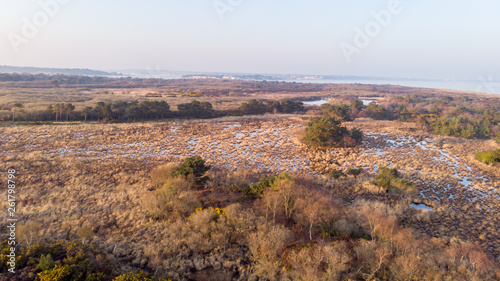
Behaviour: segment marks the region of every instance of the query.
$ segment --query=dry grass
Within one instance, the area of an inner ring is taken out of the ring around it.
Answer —
[[[225,207],[236,202],[246,204],[239,194],[232,193],[230,186],[239,187],[258,180],[258,174],[267,171],[272,173],[293,172],[297,163],[304,163],[304,167],[295,172],[306,178],[320,172],[353,167],[365,167],[365,173],[359,177],[338,180],[317,176],[316,181],[333,195],[349,202],[362,198],[379,201],[398,206],[399,199],[382,192],[369,184],[374,174],[373,165],[388,166],[391,160],[405,177],[414,182],[421,192],[418,201],[434,206],[436,211],[426,214],[410,209],[401,214],[403,225],[413,227],[434,237],[454,237],[474,241],[490,252],[498,254],[500,233],[498,232],[500,203],[492,188],[499,185],[496,175],[470,158],[476,151],[488,149],[493,143],[485,141],[471,141],[426,135],[405,130],[412,125],[396,122],[376,122],[368,120],[359,120],[347,125],[359,127],[370,133],[361,148],[323,151],[310,150],[300,144],[295,137],[303,124],[300,118],[252,121],[247,118],[229,122],[202,122],[19,127],[0,128],[2,148],[0,152],[0,170],[15,168],[19,173],[18,193],[21,221],[30,223],[22,230],[22,243],[40,242],[61,239],[79,239],[78,229],[92,225],[92,241],[117,257],[139,257],[130,262],[139,267],[144,257],[156,268],[167,270],[168,266],[161,263],[169,255],[163,252],[166,246],[181,250],[184,244],[212,251],[229,239],[245,236],[249,232],[228,234],[223,231],[225,225],[212,224],[210,231],[214,234],[206,244],[205,222],[209,219],[206,210],[193,218],[188,227],[196,230],[195,234],[187,232],[186,225],[154,220],[148,215],[166,205],[169,213],[177,213],[169,219],[186,218],[197,206],[197,198],[205,198],[203,207],[212,206]],[[181,187],[184,181],[171,178],[172,164],[160,165],[201,153],[207,161],[218,167],[212,171],[211,191],[192,191],[187,184],[171,198],[167,190],[162,190],[166,183]],[[457,172],[461,178],[469,176],[466,163],[475,177],[484,176],[489,182],[474,177],[469,188],[462,187],[453,173],[453,167],[458,166]],[[242,212],[234,222],[255,229],[255,224],[249,223],[256,214]],[[448,153],[457,161],[450,164],[442,160],[441,152]],[[415,144],[422,140],[428,140],[425,149]],[[349,222],[338,225],[348,233]],[[406,145],[393,147],[392,142],[400,142]],[[379,148],[382,155],[374,154]],[[0,219],[6,221],[5,213]],[[5,201],[0,208],[6,208]]]
[[[248,81],[187,80],[167,80],[154,87],[142,87],[138,84],[132,87],[126,83],[122,86],[100,85],[64,85],[60,88],[34,88],[30,85],[21,83],[16,87],[10,83],[0,83],[0,105],[11,105],[17,102],[23,103],[26,109],[35,110],[44,110],[47,105],[62,102],[66,103],[71,102],[76,106],[76,110],[80,110],[86,106],[94,106],[98,102],[112,102],[120,100],[128,101],[139,100],[164,100],[170,104],[173,110],[177,104],[189,102],[195,99],[204,102],[211,102],[215,110],[227,110],[237,108],[241,103],[250,99],[269,99],[273,100],[290,99],[319,99],[329,97],[335,97],[340,99],[356,97],[363,99],[374,99],[382,101],[388,97],[414,95],[435,95],[483,97],[496,97],[493,95],[481,94],[464,91],[432,89],[382,85],[338,84],[301,84]],[[162,97],[145,97],[149,93],[162,95]]]

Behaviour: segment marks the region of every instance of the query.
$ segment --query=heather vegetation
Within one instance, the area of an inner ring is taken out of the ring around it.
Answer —
[[[1,92],[6,102],[0,104],[0,120],[7,121],[113,121],[124,122],[173,118],[211,118],[223,116],[250,115],[269,113],[304,113],[306,109],[301,101],[330,97],[332,103],[323,105],[316,110],[323,116],[329,116],[341,121],[351,121],[359,117],[367,117],[376,120],[396,120],[416,123],[421,129],[435,134],[473,139],[485,139],[494,138],[500,131],[500,102],[496,98],[484,95],[460,94],[450,91],[392,86],[310,84],[258,81],[226,81],[208,80],[204,81],[116,78],[57,75],[5,74],[0,79],[0,84],[6,89]],[[366,106],[362,103],[362,97],[373,101]],[[32,89],[45,94],[34,94]],[[53,103],[54,99],[62,102]],[[95,101],[92,105],[89,101]]]
[[[206,81],[112,78],[85,81],[67,76],[30,78],[3,77],[3,86],[15,87],[21,94],[11,98],[12,89],[0,88],[0,118],[5,121],[0,129],[0,171],[15,168],[18,173],[18,212],[16,276],[12,279],[7,271],[8,245],[4,241],[0,254],[0,280],[335,280],[499,280],[500,274],[499,188],[498,146],[491,138],[500,137],[498,122],[498,98],[395,86],[331,85],[245,81]],[[34,120],[57,121],[57,125],[21,126]],[[321,106],[307,106],[301,101],[332,98]],[[0,225],[4,229],[7,216],[3,213]],[[163,119],[169,122],[137,122]]]
[[[375,184],[386,189],[387,191],[402,190],[414,190],[415,188],[410,182],[406,180],[401,178],[397,169],[392,169],[385,167],[380,167],[379,174],[375,178]]]
[[[142,233],[150,238],[146,240],[132,238],[137,249],[130,251],[118,242],[104,242],[127,228],[119,227],[121,220],[112,225],[101,224],[83,231],[67,229],[65,241],[53,241],[57,236],[37,236],[37,242],[29,244],[24,239],[19,246],[18,280],[250,280],[457,280],[492,280],[499,277],[500,272],[491,256],[478,247],[455,238],[448,239],[430,238],[402,226],[400,222],[406,211],[398,206],[359,199],[354,202],[347,202],[311,177],[286,174],[270,175],[248,170],[236,171],[209,169],[198,156],[176,163],[168,163],[154,167],[144,183],[152,188],[143,191],[138,205],[132,204],[131,212],[142,212],[147,216],[134,236]],[[380,175],[389,179],[389,186],[397,185],[398,172],[391,169],[381,169]],[[1,260],[6,261],[7,246],[5,241]],[[196,185],[196,178],[205,177],[206,183]],[[376,181],[386,185],[387,180],[377,177]],[[87,242],[73,241],[86,236]],[[5,275],[6,266],[4,261],[1,270]],[[123,267],[128,262],[131,266]]]
[[[110,262],[102,251],[96,248],[96,245],[86,245],[76,242],[64,241],[57,241],[50,243],[27,245],[20,247],[21,250],[16,261],[16,266],[22,273],[10,280],[39,280],[43,281],[62,280],[111,280],[112,277],[117,275],[116,270],[117,265]],[[2,244],[2,254],[0,255],[2,272],[6,272],[8,266],[7,262],[9,259],[6,254],[10,252],[6,240]]]

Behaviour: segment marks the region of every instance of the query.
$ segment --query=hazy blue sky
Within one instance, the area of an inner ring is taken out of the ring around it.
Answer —
[[[420,0],[357,0],[321,0],[309,1],[287,0],[150,0],[142,1],[120,0],[61,0],[57,11],[54,6],[46,12],[40,4],[57,1],[0,0],[0,64],[5,65],[102,69],[106,70],[159,68],[167,70],[274,73],[360,75],[404,77],[468,79],[492,76],[500,80],[500,16],[500,1],[496,0]],[[371,31],[370,43],[355,44],[356,29]],[[373,13],[388,9],[388,5],[398,6],[387,13],[392,13],[389,22],[386,17],[375,25],[376,17]],[[349,50],[357,50],[346,59],[341,47],[349,46]],[[32,24],[40,26],[35,31],[26,27]],[[219,11],[214,7],[216,2],[219,6]],[[223,8],[232,8],[224,12]]]

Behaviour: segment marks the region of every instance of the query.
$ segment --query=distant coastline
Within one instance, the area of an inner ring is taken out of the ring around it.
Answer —
[[[158,70],[146,69],[136,69],[122,70],[110,72],[98,70],[75,68],[50,68],[10,66],[0,65],[0,73],[26,73],[35,74],[39,73],[50,74],[80,75],[87,76],[103,76],[113,78],[129,77],[133,78],[152,79],[191,79],[195,80],[202,79],[231,80],[266,81],[293,82],[297,83],[346,84],[385,85],[392,85],[413,87],[452,90],[467,91],[490,94],[500,94],[500,81],[494,81],[480,77],[476,81],[472,80],[450,80],[407,78],[394,78],[363,76],[341,75],[317,75],[283,74],[231,73],[209,72],[179,71]]]
[[[334,80],[285,80],[285,82],[310,83],[320,83],[351,84],[362,84],[385,85],[395,85],[411,87],[429,88],[438,89],[460,90],[492,94],[500,94],[500,82],[493,82],[487,85],[483,85],[480,81],[450,81],[428,80],[393,80],[389,79],[385,80],[373,80],[355,79],[343,80],[338,79]]]

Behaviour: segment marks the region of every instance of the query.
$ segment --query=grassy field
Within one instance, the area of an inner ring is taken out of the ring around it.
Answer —
[[[283,235],[291,235],[276,241],[290,255],[295,255],[305,248],[331,250],[328,245],[346,245],[334,250],[345,255],[353,262],[341,266],[349,270],[339,274],[363,279],[373,273],[374,257],[367,258],[373,246],[393,254],[383,257],[385,265],[377,277],[404,275],[395,264],[401,259],[411,259],[404,247],[416,246],[427,255],[438,256],[431,249],[451,244],[470,248],[450,248],[449,251],[478,251],[469,242],[475,243],[488,253],[498,255],[500,234],[495,227],[500,223],[495,215],[500,209],[498,194],[498,173],[473,159],[475,151],[492,147],[491,141],[468,141],[451,138],[442,138],[415,131],[415,125],[410,123],[361,119],[346,125],[362,128],[366,134],[362,147],[322,151],[305,147],[297,139],[305,123],[303,116],[266,115],[255,117],[228,117],[209,121],[199,120],[166,123],[160,122],[125,124],[89,124],[50,126],[17,126],[0,129],[2,148],[0,155],[2,169],[15,168],[18,172],[19,215],[24,225],[22,243],[26,243],[26,237],[33,237],[31,243],[52,243],[58,240],[78,241],[85,237],[95,246],[107,252],[110,259],[120,265],[120,273],[146,266],[162,274],[198,280],[233,280],[235,271],[248,277],[251,271],[262,277],[273,276],[274,268],[267,259],[256,254],[261,250],[260,239],[277,239]],[[261,174],[290,173],[309,196],[327,196],[334,199],[333,208],[349,232],[359,224],[376,238],[369,247],[353,233],[322,237],[320,228],[312,228],[313,246],[309,246],[309,234],[301,224],[301,206],[291,220],[279,212],[275,223],[286,228],[263,230],[267,199],[257,199],[246,194],[249,184],[258,181]],[[212,167],[209,173],[210,180],[205,188],[197,189],[182,181],[169,179],[169,184],[180,185],[182,190],[173,208],[180,208],[178,213],[162,206],[160,186],[165,176],[154,170],[163,164],[174,163],[194,155],[201,155]],[[405,202],[373,185],[376,167],[391,166],[399,169],[401,175],[415,183],[421,194]],[[494,269],[488,256],[481,256],[483,264],[472,265],[464,263],[462,271],[488,281]],[[350,167],[363,167],[362,176],[333,179],[327,175],[333,170],[340,169],[344,171]],[[296,256],[293,261],[281,256],[285,264],[295,264],[295,271],[284,270],[281,274],[305,274],[307,258]],[[230,221],[209,222],[213,208],[220,208],[232,216]],[[423,203],[433,208],[432,213],[410,208],[413,202]],[[396,215],[398,224],[390,236],[385,228]],[[365,221],[374,210],[380,210],[380,217],[373,217],[375,229]],[[453,173],[469,178],[471,186],[463,187]],[[203,260],[209,257],[228,263],[227,267]],[[417,276],[439,276],[440,270],[430,270]],[[250,252],[233,252],[243,245],[250,247]],[[443,271],[446,276],[460,278],[460,273]],[[87,236],[81,236],[79,229],[92,229]],[[249,227],[229,231],[236,223]],[[449,257],[442,257],[449,268],[454,268]],[[185,247],[196,254],[193,258],[184,252]],[[268,231],[277,231],[274,238],[265,236]],[[426,245],[426,237],[435,237],[431,245]],[[206,226],[211,228],[212,235],[204,235]],[[392,241],[394,248],[388,248],[384,241]],[[358,261],[351,251],[365,257]],[[357,266],[371,266],[356,273]],[[418,263],[418,268],[428,268],[422,263]],[[191,205],[204,210],[197,212]],[[164,219],[153,219],[160,214]],[[451,156],[441,159],[443,153]],[[255,273],[259,268],[265,272]]]
[[[123,273],[144,270],[156,276],[167,276],[175,280],[305,280],[483,280],[497,280],[500,276],[498,257],[500,253],[499,213],[500,209],[499,170],[473,159],[476,152],[494,150],[498,146],[492,139],[469,139],[434,135],[415,122],[374,120],[359,112],[354,121],[343,123],[350,129],[357,127],[365,133],[363,143],[357,147],[319,149],[308,147],[301,141],[307,121],[321,115],[313,108],[300,114],[273,114],[236,116],[208,119],[171,119],[132,123],[76,122],[4,122],[0,128],[0,171],[16,169],[19,228],[19,246],[26,258],[19,261],[23,266],[20,281],[57,273],[61,263],[79,262],[53,250],[58,240],[79,244],[90,255],[87,245],[98,251],[92,264],[107,274],[105,280]],[[72,102],[78,110],[100,101],[165,100],[172,106],[194,99],[211,102],[216,109],[235,109],[241,102],[251,99],[278,99],[291,98],[307,100],[331,97],[330,104],[342,104],[354,98],[373,99],[390,109],[403,102],[410,110],[425,109],[453,97],[442,109],[450,112],[462,106],[479,106],[495,99],[489,97],[438,90],[407,88],[395,86],[262,84],[255,82],[177,80],[153,87],[69,87],[0,87],[0,102],[6,112],[13,103],[22,102],[25,109],[42,110],[48,105],[58,102]],[[398,169],[401,179],[411,182],[417,192],[409,194],[390,192],[374,183],[382,166]],[[193,176],[173,176],[181,160],[200,155],[211,169],[205,174],[210,178],[203,186],[197,186]],[[332,178],[332,171],[346,172],[351,168],[362,168],[361,175]],[[49,252],[59,262],[58,267],[50,266]],[[7,214],[0,214],[0,227],[6,227]],[[68,244],[69,253],[74,253],[74,244]],[[432,211],[416,209],[423,204]],[[149,92],[162,97],[145,97]],[[0,208],[8,209],[5,199]]]
[[[37,85],[24,84],[0,83],[0,108],[6,109],[11,105],[18,102],[23,104],[25,108],[41,110],[45,109],[47,105],[61,102],[66,103],[73,103],[77,109],[81,109],[85,106],[93,106],[98,102],[112,102],[120,100],[128,101],[139,100],[165,100],[172,106],[182,103],[189,102],[194,99],[211,102],[216,110],[236,109],[244,101],[251,99],[272,99],[276,100],[287,99],[313,100],[328,97],[347,98],[351,97],[370,98],[382,98],[386,96],[424,95],[471,96],[477,95],[470,92],[450,90],[437,90],[433,89],[383,85],[322,84],[308,84],[267,82],[204,80],[168,80],[154,87],[136,85],[132,87],[125,83],[119,87],[110,87],[106,85],[61,85],[57,87],[37,87]],[[147,97],[147,93],[159,94],[163,97]],[[479,95],[485,97],[491,95]]]

